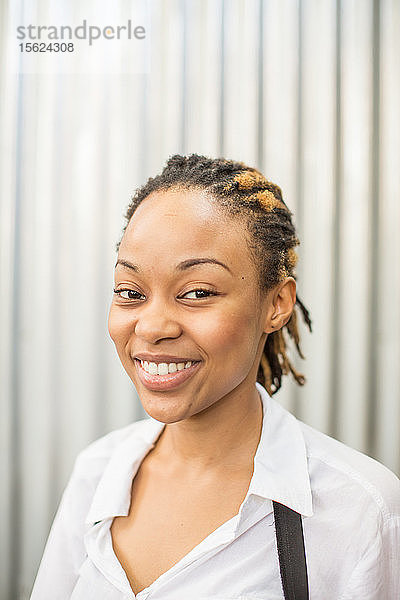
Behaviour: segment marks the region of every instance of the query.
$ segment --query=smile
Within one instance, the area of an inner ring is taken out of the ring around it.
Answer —
[[[141,367],[148,373],[155,375],[165,375],[169,373],[174,373],[189,368],[196,361],[191,361],[175,363],[176,362],[165,363],[159,363],[151,362],[140,360]]]
[[[176,388],[185,382],[196,373],[201,361],[190,361],[178,363],[157,363],[145,361],[136,358],[134,361],[140,380],[144,386],[153,391],[162,391]]]

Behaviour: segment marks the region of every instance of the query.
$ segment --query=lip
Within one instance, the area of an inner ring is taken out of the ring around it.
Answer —
[[[153,375],[146,372],[142,367],[139,360],[135,357],[134,361],[136,370],[137,370],[140,381],[146,388],[152,391],[166,391],[177,388],[193,376],[197,371],[201,362],[201,361],[196,362],[186,369],[173,373],[169,373],[165,375]],[[177,362],[173,360],[167,361],[165,358],[165,362]],[[184,362],[183,359],[179,359],[179,362]]]
[[[136,354],[132,355],[134,359],[140,359],[144,361],[159,363],[165,362],[168,363],[173,362],[178,363],[191,361],[192,362],[197,362],[196,359],[188,357],[180,357],[172,355],[157,354],[153,354],[145,352],[143,352]]]

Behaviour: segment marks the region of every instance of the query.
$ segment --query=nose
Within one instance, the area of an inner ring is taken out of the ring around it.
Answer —
[[[167,305],[165,301],[154,299],[146,303],[146,306],[142,306],[138,312],[137,320],[135,324],[134,331],[137,336],[149,343],[154,344],[163,339],[176,338],[180,336],[182,329],[173,313],[172,308]]]

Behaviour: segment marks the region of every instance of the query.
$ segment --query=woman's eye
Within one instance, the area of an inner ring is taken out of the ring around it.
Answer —
[[[216,293],[211,290],[201,288],[197,288],[186,293],[181,296],[181,298],[192,299],[199,299],[206,298],[217,295]],[[128,289],[114,289],[114,294],[125,300],[140,300],[145,297],[136,290]]]
[[[120,297],[126,300],[139,300],[142,295],[138,292],[136,290],[128,289],[119,289],[121,290],[114,289],[114,293]],[[127,294],[125,295],[122,294]]]
[[[216,295],[215,293],[210,290],[202,289],[196,289],[189,292],[188,292],[182,296],[183,298],[196,299],[206,298],[210,296]],[[191,298],[187,295],[192,294]]]

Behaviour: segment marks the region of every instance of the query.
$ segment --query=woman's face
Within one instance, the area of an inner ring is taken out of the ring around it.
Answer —
[[[248,250],[245,227],[240,221],[221,215],[203,190],[169,191],[152,193],[136,209],[121,240],[115,272],[115,291],[110,309],[108,328],[122,364],[135,386],[145,411],[154,418],[167,424],[185,419],[206,409],[228,395],[253,390],[260,358],[265,339],[266,318],[269,307],[268,296],[259,295],[254,263]]]

